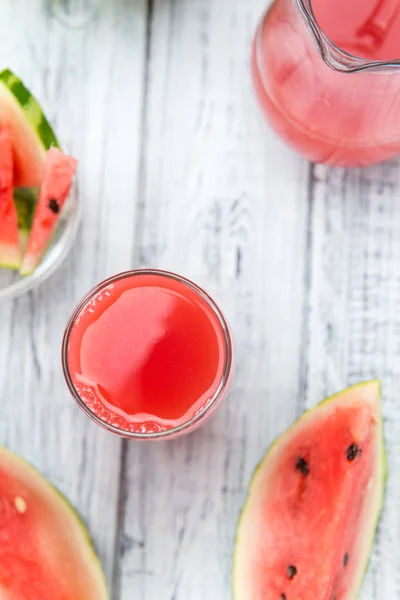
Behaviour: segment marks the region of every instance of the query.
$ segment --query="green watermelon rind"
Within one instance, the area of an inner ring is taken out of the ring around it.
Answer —
[[[105,592],[109,595],[108,585],[106,577],[103,568],[102,564],[98,555],[92,539],[90,535],[86,524],[82,517],[76,509],[64,494],[55,486],[49,482],[48,482],[51,487],[56,493],[60,499],[67,507],[75,518],[78,523],[80,527],[85,540],[91,552],[93,561],[97,565],[98,569],[101,574]],[[32,469],[41,475],[39,471],[30,465]]]
[[[39,188],[27,188],[19,187],[13,189],[13,198],[17,213],[18,223],[19,244],[22,255],[24,255],[26,250],[33,221],[34,215],[39,193]],[[21,265],[19,264],[16,270],[19,270]]]
[[[104,590],[109,598],[109,592],[107,580],[104,572],[102,564],[98,555],[92,539],[90,535],[86,524],[82,517],[76,509],[64,494],[55,486],[49,482],[48,483],[56,493],[60,499],[67,507],[73,515],[78,523],[80,527],[85,540],[91,552],[92,557],[93,561],[97,566],[102,579],[102,583],[104,587]],[[30,465],[32,469],[41,475],[35,468]]]
[[[51,126],[46,118],[40,105],[32,94],[18,77],[10,69],[6,69],[0,72],[0,83],[5,91],[9,93],[11,98],[18,104],[31,128],[36,132],[38,140],[45,151],[53,146],[60,148],[58,141]]]
[[[375,384],[377,386],[379,405],[381,407],[382,387],[381,380],[369,380],[351,386],[332,395],[319,402],[315,407],[308,409],[286,430],[271,443],[262,457],[254,469],[247,492],[247,496],[242,508],[238,519],[234,541],[233,561],[233,574],[232,583],[233,599],[238,600],[237,593],[235,586],[235,574],[238,568],[237,563],[237,549],[240,542],[240,533],[244,517],[253,487],[262,468],[265,460],[274,448],[286,437],[290,434],[291,429],[301,422],[305,420],[317,409],[340,398],[344,392],[348,392]],[[369,567],[370,558],[375,539],[376,533],[384,506],[385,489],[388,476],[388,463],[383,432],[382,413],[379,409],[380,420],[379,424],[380,432],[380,450],[382,466],[382,475],[380,479],[380,500],[377,509],[377,516],[373,524],[370,544],[368,548],[368,558],[366,561],[364,572],[360,573],[358,590],[357,595],[363,585],[364,579]]]
[[[18,188],[14,188],[13,193],[13,197],[18,219],[18,228],[20,232],[25,231],[29,233],[31,229],[33,221],[35,209],[39,193],[39,188],[26,188],[20,187]]]
[[[11,459],[18,461],[24,465],[33,475],[36,478],[48,487],[68,511],[78,525],[89,553],[93,565],[95,565],[99,576],[99,585],[103,586],[104,594],[104,600],[109,599],[110,597],[107,581],[100,559],[97,553],[84,520],[73,505],[59,489],[44,477],[42,473],[27,460],[4,447],[0,446],[0,453],[7,453]]]

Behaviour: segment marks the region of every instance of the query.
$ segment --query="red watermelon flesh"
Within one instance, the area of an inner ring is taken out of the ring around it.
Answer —
[[[0,120],[10,126],[13,144],[14,158],[14,187],[36,187],[40,186],[46,150],[53,146],[58,146],[58,142],[38,102],[20,78],[9,69],[5,69],[0,72]]]
[[[29,275],[37,266],[47,248],[59,220],[61,212],[70,191],[77,164],[76,159],[65,154],[56,148],[51,148],[46,155],[40,192],[27,248],[20,271],[22,275]]]
[[[382,504],[385,476],[385,460],[380,409],[379,382],[369,382],[349,389],[327,400],[303,416],[297,423],[275,442],[256,471],[238,528],[234,567],[234,591],[236,600],[355,600],[361,586]]]
[[[21,263],[21,253],[19,245],[18,223],[17,214],[13,199],[13,155],[11,133],[9,127],[0,126],[0,266],[18,269]]]
[[[67,501],[30,465],[4,448],[0,449],[0,600],[107,600],[109,596],[104,576],[98,559],[94,551],[84,525]]]

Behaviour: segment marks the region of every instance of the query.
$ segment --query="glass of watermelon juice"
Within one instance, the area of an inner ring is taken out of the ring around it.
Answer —
[[[125,437],[146,440],[175,437],[193,430],[202,424],[214,411],[226,396],[232,377],[233,353],[231,336],[227,322],[219,308],[207,293],[188,279],[167,271],[143,269],[118,274],[100,283],[81,300],[69,319],[62,344],[62,361],[65,378],[70,391],[81,409],[95,422],[110,431]]]

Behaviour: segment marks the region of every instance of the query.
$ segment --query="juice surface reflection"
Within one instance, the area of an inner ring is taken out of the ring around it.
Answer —
[[[295,0],[276,0],[260,25],[254,42],[252,66],[255,88],[263,109],[274,129],[293,147],[312,161],[345,166],[365,165],[385,160],[400,152],[400,69],[384,73],[369,71],[354,73],[343,73],[328,66],[323,60],[302,16]],[[400,13],[398,0],[384,0],[379,4],[374,0],[312,0],[312,8],[322,31],[335,43],[347,52],[375,61],[400,58]]]
[[[224,337],[220,322],[206,301],[194,290],[179,281],[160,275],[137,275],[116,280],[96,294],[86,305],[75,322],[70,333],[67,358],[72,383],[81,398],[94,414],[122,429],[143,433],[169,429],[188,421],[213,397],[222,379],[226,360]]]

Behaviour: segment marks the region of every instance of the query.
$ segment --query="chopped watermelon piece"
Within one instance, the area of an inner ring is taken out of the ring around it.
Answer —
[[[40,186],[46,151],[51,147],[58,147],[58,141],[39,104],[20,79],[11,70],[7,69],[0,72],[0,122],[10,125],[13,144],[14,156],[14,186],[36,187]]]
[[[44,166],[42,183],[34,217],[32,228],[29,238],[26,252],[23,259],[20,271],[22,275],[29,275],[36,268],[48,246],[55,231],[62,210],[70,190],[77,165],[76,159],[67,155],[55,148],[51,148],[47,153]]]
[[[19,244],[18,223],[17,214],[13,199],[13,156],[11,134],[9,127],[0,127],[0,266],[16,269],[20,267],[22,257]]]
[[[355,600],[361,587],[383,502],[386,476],[386,460],[383,440],[379,382],[371,381],[354,386],[326,400],[302,416],[289,430],[276,440],[256,470],[238,527],[234,563],[234,600]]]

